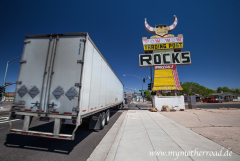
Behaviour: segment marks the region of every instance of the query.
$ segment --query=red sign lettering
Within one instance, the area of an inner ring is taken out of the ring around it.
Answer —
[[[158,69],[175,69],[176,67],[176,65],[164,65],[162,66],[155,66],[155,70]]]
[[[177,37],[176,36],[177,41],[181,41],[181,38]]]
[[[165,39],[166,42],[170,42],[170,39]]]

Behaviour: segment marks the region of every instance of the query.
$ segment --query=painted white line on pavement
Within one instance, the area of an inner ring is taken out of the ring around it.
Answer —
[[[9,121],[8,122],[9,117],[0,117],[0,124],[3,123],[8,123]],[[15,119],[11,121],[17,121],[21,119]]]

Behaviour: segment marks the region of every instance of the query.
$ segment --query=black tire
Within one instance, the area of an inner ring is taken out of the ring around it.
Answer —
[[[106,120],[106,117],[105,112],[102,112],[101,116],[100,119],[101,117],[100,122],[100,130],[102,130],[104,128]]]
[[[120,104],[118,108],[119,110],[123,109],[123,104]]]
[[[105,116],[105,124],[106,126],[109,122],[110,118],[110,112],[111,111],[107,110]]]

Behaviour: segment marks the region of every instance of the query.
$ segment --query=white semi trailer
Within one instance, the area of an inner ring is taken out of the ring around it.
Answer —
[[[44,137],[70,140],[74,140],[74,135],[83,118],[90,117],[89,127],[92,129],[102,129],[109,121],[110,113],[109,108],[115,107],[121,110],[124,106],[123,91],[124,86],[96,46],[90,38],[88,33],[74,33],[72,34],[62,34],[34,35],[26,36],[21,63],[16,89],[16,95],[10,113],[9,121],[10,125],[9,133]],[[38,121],[45,121],[54,120],[54,125],[52,133],[47,132],[33,131],[28,129],[34,116],[40,119]],[[60,134],[60,128],[63,123],[68,124],[75,124],[75,129],[69,134]],[[15,118],[20,118],[24,119],[22,129],[13,129],[11,120]]]

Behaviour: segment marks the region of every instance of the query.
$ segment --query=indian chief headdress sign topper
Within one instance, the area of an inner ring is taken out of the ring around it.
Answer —
[[[151,37],[152,38],[159,38],[170,37],[174,36],[167,33],[170,32],[174,30],[178,22],[178,20],[176,16],[174,14],[174,20],[173,24],[169,26],[165,24],[159,25],[155,25],[155,28],[150,26],[147,22],[147,20],[145,17],[145,26],[146,30],[150,33],[157,34]]]
[[[182,90],[179,79],[177,71],[177,65],[187,65],[191,64],[191,57],[189,51],[181,51],[183,47],[183,35],[179,33],[176,37],[168,33],[174,30],[178,23],[178,18],[174,15],[174,21],[172,25],[168,26],[167,24],[155,25],[155,27],[151,27],[147,22],[147,20],[145,17],[145,29],[150,33],[155,34],[148,39],[147,37],[142,37],[143,47],[145,54],[139,54],[139,67],[154,67],[154,74],[153,78],[154,78],[153,84],[151,91],[168,90],[174,90],[176,96],[176,90]]]

